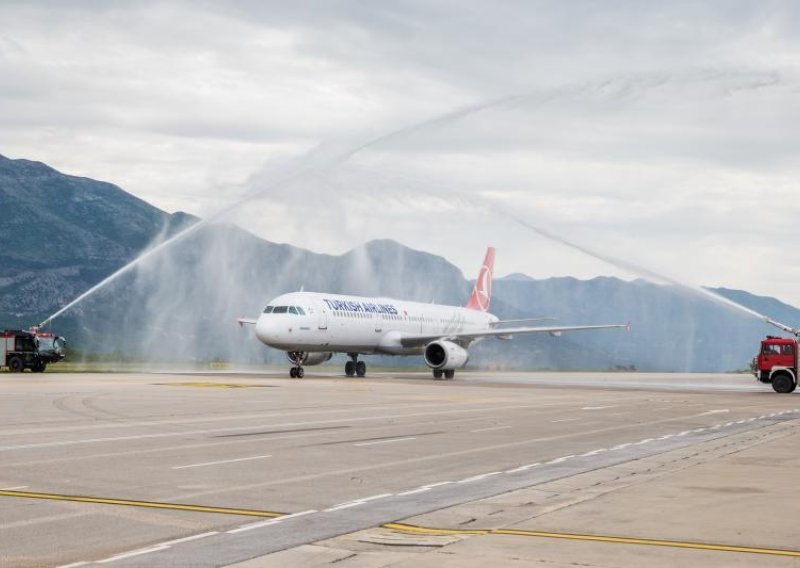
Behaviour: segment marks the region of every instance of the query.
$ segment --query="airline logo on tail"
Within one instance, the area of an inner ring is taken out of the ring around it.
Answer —
[[[489,309],[491,298],[494,258],[495,258],[495,251],[494,247],[488,247],[484,261],[479,273],[471,296],[466,307],[470,309],[486,312]]]

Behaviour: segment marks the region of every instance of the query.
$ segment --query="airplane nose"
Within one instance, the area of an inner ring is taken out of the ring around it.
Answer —
[[[256,323],[255,333],[259,340],[266,344],[269,344],[277,339],[278,331],[274,318],[269,318],[263,315],[259,317]]]

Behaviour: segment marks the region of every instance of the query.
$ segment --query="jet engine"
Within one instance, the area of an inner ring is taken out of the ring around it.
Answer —
[[[287,352],[287,357],[291,363],[308,366],[321,364],[331,359],[333,355],[331,352],[313,352],[313,353],[293,351],[294,352]]]
[[[425,362],[431,369],[438,370],[446,369],[450,370],[462,367],[467,363],[469,356],[468,351],[457,344],[450,341],[442,340],[433,342],[427,345],[424,352],[424,358]]]

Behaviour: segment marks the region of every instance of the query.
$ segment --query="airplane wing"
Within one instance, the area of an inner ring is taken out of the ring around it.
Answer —
[[[469,341],[483,337],[493,336],[505,339],[509,339],[514,335],[537,333],[559,334],[566,331],[594,330],[601,329],[624,328],[629,331],[630,323],[626,324],[594,325],[571,326],[525,327],[480,330],[454,333],[443,335],[405,335],[400,340],[403,347],[418,347],[436,340],[465,340]]]
[[[549,316],[545,317],[541,317],[524,319],[506,320],[500,320],[490,323],[491,327],[495,327],[507,324],[518,324],[535,322],[552,320],[556,320],[557,318]]]
[[[255,325],[257,323],[255,319],[245,318],[238,318],[237,321],[241,327],[245,324],[251,325]]]

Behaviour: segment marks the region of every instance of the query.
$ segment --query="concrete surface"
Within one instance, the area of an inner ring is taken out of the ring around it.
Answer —
[[[117,566],[312,565],[316,560],[350,566],[421,562],[444,566],[481,558],[495,562],[579,562],[601,566],[621,565],[620,549],[637,562],[717,562],[721,555],[738,565],[755,565],[752,554],[497,535],[428,537],[372,528],[394,520],[435,527],[533,527],[537,530],[598,533],[660,539],[698,538],[757,547],[795,548],[791,527],[798,515],[779,480],[793,474],[791,445],[798,398],[778,395],[744,375],[694,376],[623,374],[461,374],[456,381],[433,382],[424,374],[386,374],[357,380],[324,375],[295,381],[274,374],[0,375],[0,563],[5,566],[77,566],[100,562]],[[789,557],[768,558],[777,565],[794,565]],[[358,551],[340,542],[360,542]]]

